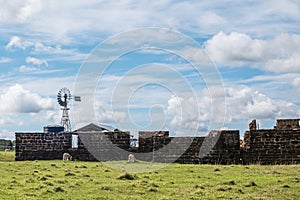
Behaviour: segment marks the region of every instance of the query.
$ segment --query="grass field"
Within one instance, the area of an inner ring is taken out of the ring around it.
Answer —
[[[30,161],[14,162],[14,152],[0,152],[0,175],[1,179],[0,188],[0,199],[119,199],[191,199],[300,199],[300,165],[287,165],[268,166],[252,165],[248,166],[236,165],[223,166],[217,165],[191,165],[171,164],[158,170],[140,173],[126,172],[130,169],[134,169],[152,167],[162,167],[161,164],[140,162],[130,164],[125,161],[112,162],[108,164],[97,162],[59,161],[61,160],[43,161]],[[120,167],[123,170],[116,170],[108,166]]]

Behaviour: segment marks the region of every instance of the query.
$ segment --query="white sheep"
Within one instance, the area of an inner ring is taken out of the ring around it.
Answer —
[[[72,160],[72,156],[68,153],[64,153],[63,156],[63,160]]]
[[[134,154],[133,156],[133,154],[129,154],[128,158],[128,162],[131,162],[129,163],[134,162],[136,161]]]

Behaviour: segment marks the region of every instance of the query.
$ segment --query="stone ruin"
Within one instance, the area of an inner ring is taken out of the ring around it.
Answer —
[[[168,131],[139,131],[138,147],[134,147],[130,145],[131,137],[129,132],[118,131],[104,131],[96,125],[92,124],[72,132],[20,133],[16,133],[16,160],[43,160],[62,159],[63,153],[70,153],[75,160],[92,161],[128,160],[128,154],[133,154],[139,160],[169,163],[173,162],[182,163],[190,163],[197,164],[201,163],[210,164],[300,164],[300,134],[299,119],[278,119],[274,129],[258,129],[254,119],[249,125],[249,131],[245,132],[243,140],[240,140],[239,130],[230,130],[212,131],[205,137],[170,137]],[[77,145],[73,145],[73,136],[77,136]],[[88,148],[83,144],[86,140],[90,141]]]
[[[276,125],[273,129],[251,129],[250,127],[254,127],[253,125],[253,121],[249,124],[249,131],[246,131],[244,135],[244,145],[241,151],[241,158],[244,164],[300,164],[300,132],[299,119],[278,119]]]

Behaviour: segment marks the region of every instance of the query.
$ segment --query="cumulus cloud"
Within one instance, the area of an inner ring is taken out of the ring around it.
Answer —
[[[168,102],[168,106],[166,110],[166,114],[171,117],[170,128],[179,128],[182,130],[207,131],[209,128],[209,123],[212,117],[211,110],[213,106],[215,110],[222,109],[226,109],[225,123],[230,123],[234,121],[255,119],[262,120],[273,120],[277,118],[294,118],[300,116],[300,107],[293,103],[281,100],[276,100],[269,97],[258,91],[256,91],[246,86],[240,86],[236,88],[229,87],[225,88],[226,104],[226,108],[221,105],[212,105],[208,90],[204,89],[201,96],[197,101],[193,98],[186,98],[174,96],[171,97]]]
[[[204,47],[213,60],[219,65],[236,66],[243,66],[247,65],[273,72],[300,72],[300,35],[286,34],[277,35],[274,39],[266,40],[253,38],[246,34],[242,33],[232,32],[228,34],[220,32],[204,43]]]
[[[16,36],[12,36],[10,39],[10,40],[6,46],[5,45],[6,50],[10,50],[14,48],[19,48],[24,50],[25,49],[28,47],[33,45],[33,43],[28,41],[22,41],[20,37]]]
[[[1,1],[1,5],[0,12],[1,13],[0,17],[0,21],[7,23],[12,22],[23,23],[39,12],[40,12],[42,7],[41,2],[40,0],[27,0],[23,1],[19,0],[14,0],[16,1],[8,1],[10,2],[5,1]]]
[[[248,87],[244,86],[239,88],[226,88],[226,94],[227,122],[230,122],[234,120],[247,119],[255,118],[260,119],[273,119],[283,117],[298,117],[300,113],[299,110],[299,106],[296,105],[290,102],[285,101],[281,100],[275,100],[263,94]]]
[[[0,95],[0,112],[3,113],[36,113],[40,112],[44,110],[52,110],[54,107],[54,103],[52,99],[50,98],[44,98],[39,95],[35,93],[31,93],[31,92],[23,88],[22,85],[16,84],[17,85],[10,86],[4,93]]]
[[[194,133],[207,131],[207,128],[204,123],[205,122],[209,121],[209,118],[208,109],[204,110],[200,108],[204,105],[204,102],[197,102],[195,98],[192,97],[188,98],[179,97],[174,95],[172,95],[168,102],[168,105],[166,110],[166,114],[167,116],[171,116],[170,128],[176,131],[182,132],[189,131],[193,131]]]
[[[48,62],[44,59],[40,59],[32,57],[31,58],[30,56],[26,58],[26,63],[32,64],[35,65],[42,65],[45,64],[43,65],[48,66]]]

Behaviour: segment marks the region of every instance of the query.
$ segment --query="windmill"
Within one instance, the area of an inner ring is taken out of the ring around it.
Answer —
[[[79,96],[72,96],[69,89],[67,88],[61,88],[59,91],[57,96],[57,100],[59,104],[62,108],[60,109],[64,112],[62,112],[61,125],[64,127],[65,131],[71,132],[71,125],[68,111],[70,110],[68,107],[68,103],[73,99],[76,101],[81,101],[81,97]]]

